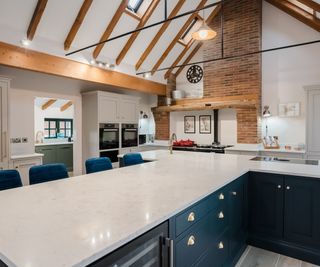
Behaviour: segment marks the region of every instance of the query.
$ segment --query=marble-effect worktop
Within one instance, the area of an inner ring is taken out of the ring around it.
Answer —
[[[144,164],[87,175],[0,192],[0,259],[11,267],[82,267],[91,263],[147,231],[249,171],[263,171],[320,178],[320,166],[311,166],[272,162],[259,162],[249,161],[250,156],[216,154],[212,153],[193,153],[176,151],[171,155],[165,150],[142,152],[144,159],[156,161]]]

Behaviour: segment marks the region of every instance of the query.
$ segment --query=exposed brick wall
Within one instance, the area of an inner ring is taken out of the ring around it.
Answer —
[[[261,55],[258,54],[239,58],[211,62],[204,64],[204,98],[209,97],[237,96],[252,94],[257,95],[260,100],[256,109],[237,109],[237,121],[238,125],[237,129],[238,143],[256,143],[260,142],[261,134],[260,120],[261,108]],[[225,2],[223,15],[224,13],[224,57],[232,56],[260,50],[261,48],[261,27],[262,5],[261,0],[234,0]],[[203,49],[203,55],[205,59],[221,58],[221,19],[219,14],[210,25],[218,34],[216,38],[212,40],[204,42]]]
[[[170,137],[170,113],[168,112],[153,112],[155,121],[156,128],[156,132],[155,139],[160,140],[168,140]],[[166,105],[165,98],[167,97],[171,99],[171,92],[176,89],[176,78],[172,73],[167,80],[166,97],[162,97],[160,95],[158,98],[158,106],[161,106]]]

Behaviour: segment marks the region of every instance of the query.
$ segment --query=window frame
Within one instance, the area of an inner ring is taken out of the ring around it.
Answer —
[[[135,13],[137,13],[142,4],[144,0],[136,0],[138,1],[137,5],[133,8],[134,7],[130,7],[130,1],[128,2],[127,9]]]
[[[60,132],[60,130],[64,130],[64,137],[62,138],[66,138],[73,137],[73,119],[68,119],[50,118],[44,118],[44,122],[48,122],[48,128],[44,127],[44,131],[48,131],[49,135],[48,137],[45,136],[44,139],[57,139]],[[50,126],[50,122],[55,122],[56,127],[55,128],[51,128]],[[50,135],[50,131],[52,130],[55,130],[55,135],[53,136]],[[71,131],[71,135],[69,136],[66,135],[66,133],[69,129]],[[60,129],[60,122],[64,122],[64,127],[61,127]],[[66,127],[66,123],[69,122],[70,122],[70,128],[68,127]]]
[[[184,33],[181,35],[180,40],[183,41],[184,41],[185,37],[189,34],[192,29],[200,19],[197,17],[195,17],[190,24]]]

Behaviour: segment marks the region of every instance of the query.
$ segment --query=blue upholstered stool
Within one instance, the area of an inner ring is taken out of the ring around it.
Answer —
[[[29,177],[30,185],[35,184],[52,181],[67,178],[69,177],[68,174],[66,166],[63,164],[46,164],[48,165],[43,165],[35,166],[31,167],[29,171]]]
[[[99,158],[93,158],[86,160],[85,165],[87,174],[99,172],[109,170],[113,168],[112,165],[111,160],[107,157],[101,157]]]
[[[142,157],[140,153],[128,153],[123,156],[123,165],[124,167],[140,164],[144,163],[144,159],[143,161]]]
[[[16,170],[1,170],[0,173],[0,190],[12,189],[13,188],[22,187],[22,184],[20,175],[18,171]]]

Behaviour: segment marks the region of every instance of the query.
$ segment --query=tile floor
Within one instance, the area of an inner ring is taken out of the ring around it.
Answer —
[[[292,258],[275,253],[258,248],[249,246],[248,247],[240,259],[236,266],[237,267],[317,267],[319,265],[315,265]]]

